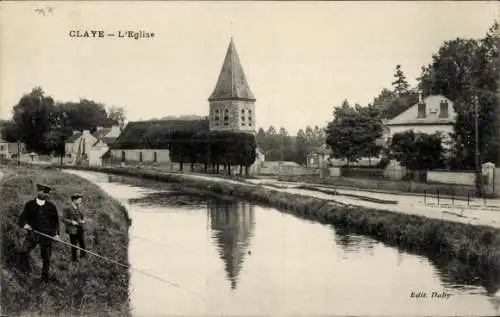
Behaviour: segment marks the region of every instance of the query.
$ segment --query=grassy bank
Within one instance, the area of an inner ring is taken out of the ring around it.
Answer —
[[[188,175],[145,171],[140,169],[112,168],[96,168],[92,170],[126,176],[135,176],[152,180],[179,183],[188,186],[217,193],[221,195],[228,195],[256,203],[266,205],[304,217],[313,218],[322,222],[342,227],[354,232],[372,237],[383,242],[409,251],[456,259],[477,267],[489,290],[499,289],[500,285],[500,230],[484,226],[477,226],[414,215],[405,214],[331,202],[316,198],[287,193],[259,186],[255,186],[225,182],[215,183],[209,180],[188,178]]]
[[[35,316],[129,316],[128,297],[129,274],[128,270],[90,255],[76,266],[70,262],[70,247],[54,242],[51,261],[51,273],[57,279],[47,284],[40,282],[41,260],[38,247],[31,252],[33,272],[27,276],[16,270],[17,258],[17,251],[26,234],[17,225],[18,217],[26,201],[34,197],[32,180],[52,186],[51,201],[55,203],[61,215],[62,209],[70,205],[69,196],[76,191],[83,194],[84,211],[87,218],[86,247],[91,251],[118,261],[128,264],[128,233],[129,219],[124,207],[101,190],[98,186],[78,177],[51,169],[20,167],[2,167],[4,176],[0,181],[0,196],[3,200],[0,209],[2,228],[1,236],[2,254],[2,290],[1,299],[2,313],[10,315]],[[61,225],[61,239],[69,243],[69,237],[64,231],[64,225]]]

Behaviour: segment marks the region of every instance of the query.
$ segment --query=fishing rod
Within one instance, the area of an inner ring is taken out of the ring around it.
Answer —
[[[33,229],[29,230],[39,235],[68,246],[70,246],[92,255],[103,260],[113,263],[117,265],[137,272],[148,276],[157,280],[161,281],[174,287],[176,287],[190,294],[198,297],[204,300],[206,300],[204,297],[181,286],[180,285],[162,278],[149,273],[139,269],[134,268],[131,266],[109,258],[98,254],[88,250],[84,249],[72,244],[59,239],[56,239],[51,236],[38,231]]]
[[[157,241],[145,238],[135,235],[130,235],[127,233],[107,228],[109,229],[105,229],[110,233],[112,233],[127,236],[132,239],[142,240],[143,241],[155,244],[169,248],[185,254],[193,255],[194,254],[186,250],[176,247],[172,245]]]

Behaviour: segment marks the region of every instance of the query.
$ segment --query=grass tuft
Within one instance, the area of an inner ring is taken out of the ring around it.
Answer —
[[[17,226],[17,221],[25,203],[34,197],[32,180],[54,187],[50,200],[55,203],[60,214],[63,208],[70,205],[70,197],[72,193],[79,192],[83,194],[84,211],[87,218],[86,247],[91,251],[128,265],[128,229],[130,222],[126,209],[118,202],[102,191],[98,186],[76,176],[50,169],[22,168],[4,168],[5,177],[0,181],[0,196],[4,199],[0,207],[2,259],[2,285],[1,304],[3,313],[11,315],[30,316],[130,316],[128,298],[129,274],[128,270],[90,255],[77,265],[71,264],[70,247],[54,242],[51,261],[51,274],[57,279],[48,284],[40,283],[41,261],[38,247],[31,252],[31,263],[33,270],[31,274],[24,275],[17,271],[17,253],[25,235],[24,231]],[[61,237],[65,242],[70,241],[61,224]]]

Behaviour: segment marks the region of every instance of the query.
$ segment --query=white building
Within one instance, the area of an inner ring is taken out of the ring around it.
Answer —
[[[106,128],[98,127],[96,131],[91,134],[89,130],[85,130],[82,132],[76,131],[66,140],[65,147],[65,157],[64,162],[67,164],[81,164],[94,166],[98,166],[102,165],[103,155],[108,152],[110,145],[116,140],[120,133],[120,130],[118,126],[113,126],[112,128]]]
[[[26,153],[26,148],[24,143],[8,142],[0,137],[0,158],[5,159],[13,159],[18,157],[18,154],[22,155]]]
[[[427,97],[386,123],[389,130],[387,137],[389,142],[395,134],[412,130],[416,133],[434,134],[439,131],[443,136],[443,148],[450,148],[450,133],[453,133],[453,126],[456,119],[456,114],[454,110],[452,101],[442,95],[432,95]]]

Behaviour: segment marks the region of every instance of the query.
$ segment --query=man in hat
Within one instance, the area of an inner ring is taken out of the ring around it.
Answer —
[[[29,201],[25,204],[24,209],[19,218],[19,226],[27,230],[27,234],[22,245],[20,255],[20,268],[25,272],[29,271],[29,254],[39,243],[42,259],[42,280],[47,282],[49,279],[49,270],[53,239],[59,240],[59,218],[56,206],[47,199],[51,190],[50,187],[39,184],[37,184],[37,197]],[[38,234],[39,232],[45,235]]]
[[[82,194],[73,194],[71,197],[71,206],[64,209],[64,215],[62,220],[66,226],[66,231],[68,234],[70,239],[70,243],[73,245],[79,246],[80,248],[85,249],[84,233],[84,225],[85,221],[83,213],[81,208],[82,200]],[[78,260],[76,247],[71,247],[72,262],[77,262]],[[85,257],[86,253],[80,249],[80,256],[81,258]]]

